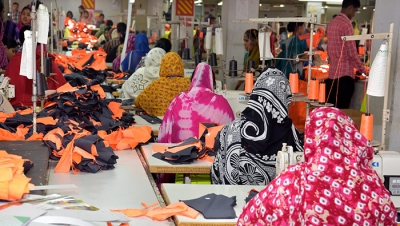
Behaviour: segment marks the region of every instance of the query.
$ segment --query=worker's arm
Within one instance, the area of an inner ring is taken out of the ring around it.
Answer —
[[[348,56],[352,59],[354,67],[360,72],[366,74],[368,73],[365,69],[364,65],[360,58],[359,57],[355,41],[346,41],[345,44],[345,51],[347,51]],[[350,36],[354,34],[351,26],[346,26],[345,31],[345,36]]]

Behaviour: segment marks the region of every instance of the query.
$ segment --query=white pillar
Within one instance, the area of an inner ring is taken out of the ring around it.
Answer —
[[[258,24],[246,23],[234,23],[231,21],[238,19],[259,18],[259,0],[224,0],[222,7],[222,23],[223,29],[224,49],[225,53],[223,58],[226,63],[225,71],[229,71],[229,61],[234,58],[238,64],[238,70],[243,70],[243,62],[245,51],[243,41],[243,37],[246,30],[253,28],[258,28]],[[236,84],[231,84],[227,82],[227,89],[233,89]],[[242,2],[246,2],[248,6],[240,7]],[[218,75],[218,80],[223,80],[222,75]]]
[[[391,86],[389,90],[389,101],[388,108],[391,112],[390,122],[387,124],[386,141],[386,149],[400,152],[400,139],[398,139],[398,135],[400,132],[400,103],[398,100],[400,97],[400,80],[398,79],[400,75],[400,59],[397,55],[400,45],[398,45],[399,40],[400,14],[394,13],[387,13],[393,11],[393,6],[399,6],[399,0],[376,0],[375,14],[373,26],[374,33],[378,33],[389,32],[389,26],[391,22],[394,22],[394,31],[392,54],[390,82]],[[382,125],[382,121],[383,97],[371,97],[370,106],[371,113],[374,114],[374,140],[380,140]],[[373,42],[373,46],[371,59],[374,59],[376,55],[380,45],[382,43],[381,39]]]

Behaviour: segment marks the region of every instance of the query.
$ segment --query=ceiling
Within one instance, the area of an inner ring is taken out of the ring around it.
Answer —
[[[298,4],[305,5],[306,3],[307,2],[302,2],[298,0],[260,0],[260,4]],[[375,6],[375,1],[377,0],[360,0],[361,4],[361,6]],[[220,2],[222,0],[203,0],[203,2],[210,4],[216,4]],[[328,4],[324,3],[322,4],[326,5]]]

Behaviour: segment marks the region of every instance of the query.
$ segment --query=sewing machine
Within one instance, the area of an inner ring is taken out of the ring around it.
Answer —
[[[0,85],[0,112],[9,113],[14,112],[14,109],[8,99],[16,97],[15,96],[15,86],[9,84],[10,78],[6,77],[4,77]]]
[[[228,90],[224,91],[220,91],[219,95],[220,94],[223,95],[227,100],[233,111],[236,119],[241,117],[241,112],[246,108],[248,100],[248,98],[245,94],[244,91],[232,90]]]
[[[294,152],[292,146],[287,146],[287,144],[283,142],[281,151],[278,151],[276,161],[276,176],[277,176],[283,171],[291,165],[294,165],[301,162],[304,162],[304,153],[302,152]]]
[[[400,208],[400,153],[393,151],[382,151],[374,156],[372,163],[373,168],[381,178],[384,182],[385,187],[391,192],[391,199],[394,204],[396,208]]]
[[[376,154],[375,153],[372,163],[372,167],[382,179],[386,188],[391,194],[391,199],[396,208],[400,208],[400,153],[393,151],[382,151]],[[284,142],[283,145],[282,150],[278,152],[276,160],[276,174],[277,176],[289,166],[299,163],[304,161],[304,154],[301,152],[293,152],[293,147],[287,146]]]

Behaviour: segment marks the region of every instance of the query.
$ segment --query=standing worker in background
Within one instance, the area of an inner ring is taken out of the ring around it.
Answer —
[[[101,28],[99,27],[103,24],[105,24],[104,18],[104,14],[102,12],[97,19],[96,22],[96,27],[99,28]]]
[[[349,36],[354,35],[354,32],[351,20],[354,17],[360,6],[360,0],[343,0],[341,12],[327,25],[327,33],[328,43],[327,47],[330,64],[329,77],[326,81],[326,94],[328,98],[328,102],[334,104],[337,108],[344,109],[349,109],[351,99],[353,95],[355,82],[354,67],[361,73],[367,74],[363,64],[358,55],[356,47],[355,41],[342,41],[341,36]]]
[[[85,9],[83,5],[80,5],[78,8],[80,15],[79,20],[80,22],[84,13]]]
[[[12,6],[11,19],[15,24],[18,24],[19,22],[20,13],[19,8],[19,4],[18,2],[14,2]]]

